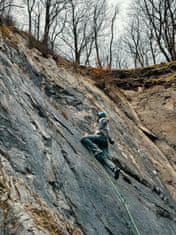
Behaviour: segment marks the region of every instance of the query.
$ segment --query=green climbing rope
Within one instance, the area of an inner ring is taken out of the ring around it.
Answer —
[[[108,178],[119,197],[120,200],[123,204],[127,212],[129,217],[134,230],[134,235],[141,235],[141,233],[139,231],[137,226],[131,213],[126,203],[124,198],[115,186],[110,177],[104,168],[105,173],[106,173]]]

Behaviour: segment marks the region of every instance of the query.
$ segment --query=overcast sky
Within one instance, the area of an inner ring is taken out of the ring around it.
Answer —
[[[110,3],[114,4],[118,4],[123,6],[124,7],[128,7],[128,5],[131,4],[129,3],[133,1],[131,0],[122,0],[124,1],[120,0],[109,0]]]
[[[128,8],[130,7],[130,3],[132,3],[132,0],[108,0],[108,3],[111,4],[115,5],[118,4],[119,8],[119,14],[117,18],[115,32],[116,30],[116,35],[117,37],[124,32],[124,28],[125,22],[128,17]],[[24,15],[23,10],[17,10],[18,14],[17,15],[18,20],[22,29],[24,29],[26,24],[26,16],[24,20]],[[23,1],[21,0],[16,0],[16,3],[20,4]]]
[[[130,7],[130,3],[132,3],[132,0],[109,0],[110,4],[116,5],[117,3],[119,6],[119,15],[117,19],[116,26],[116,31],[118,34],[123,33],[124,26],[127,18],[128,18],[128,10]]]
[[[128,17],[127,10],[129,6],[132,1],[133,0],[108,0],[109,3],[112,4],[116,5],[117,3],[119,6],[119,14],[118,21],[119,21],[118,25],[122,24],[120,23],[126,20],[125,19]],[[16,0],[16,3],[20,4],[23,1],[21,0]],[[23,19],[23,13],[20,18]],[[21,11],[18,12],[21,13]],[[21,24],[23,22],[22,20]]]

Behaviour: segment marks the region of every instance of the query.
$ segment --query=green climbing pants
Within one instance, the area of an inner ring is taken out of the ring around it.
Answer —
[[[102,165],[106,166],[113,171],[115,167],[115,164],[109,159],[108,158],[109,153],[108,148],[108,140],[106,136],[100,135],[88,135],[81,138],[81,143],[90,151],[94,154],[94,157],[98,152],[97,159],[100,163],[101,162]]]

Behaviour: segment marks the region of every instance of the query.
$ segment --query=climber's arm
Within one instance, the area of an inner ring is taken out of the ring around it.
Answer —
[[[114,144],[114,140],[110,137],[108,123],[109,125],[109,120],[107,119],[102,119],[100,123],[100,129],[102,129],[102,131],[104,134],[105,135],[109,138],[108,139],[109,143],[113,145]]]

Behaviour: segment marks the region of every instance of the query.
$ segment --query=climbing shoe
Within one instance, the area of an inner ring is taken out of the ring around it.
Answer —
[[[117,180],[119,177],[120,172],[120,168],[116,167],[114,169],[114,178]]]

